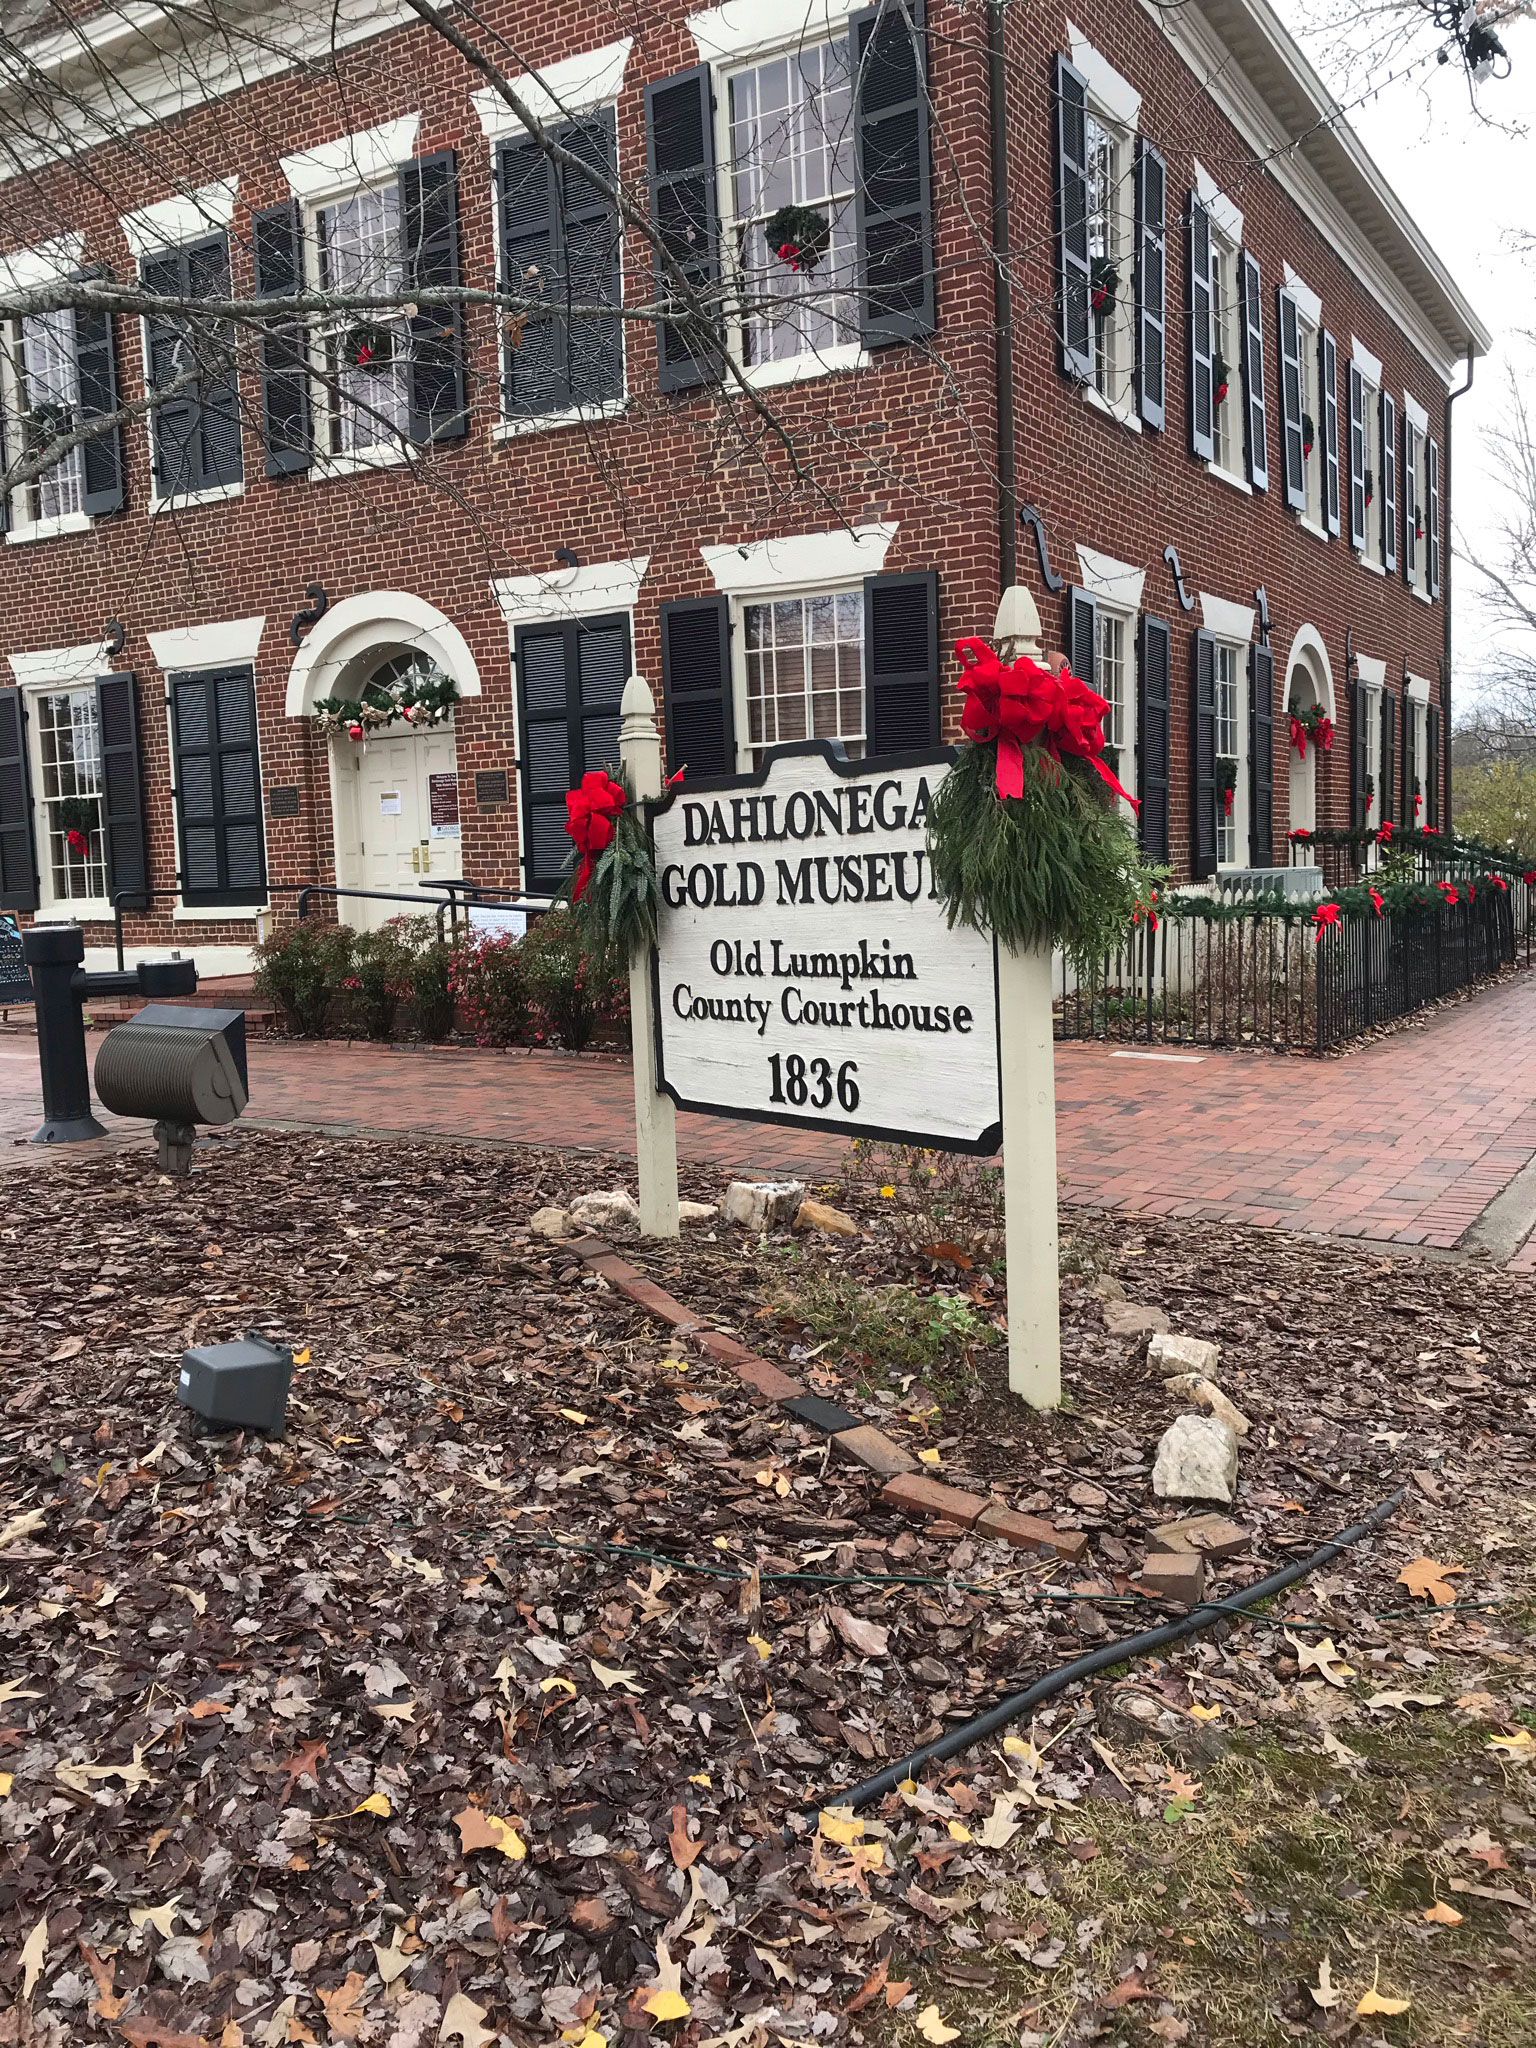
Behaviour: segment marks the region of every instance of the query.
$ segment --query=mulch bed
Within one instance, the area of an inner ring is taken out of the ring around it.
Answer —
[[[0,2042],[255,2043],[731,2043],[824,2039],[1232,2041],[1180,1991],[1178,1946],[1060,1914],[1098,1807],[1162,1826],[1175,1770],[1278,1726],[1311,1749],[1342,1724],[1336,1663],[1299,1668],[1296,1647],[1335,1639],[1358,1674],[1346,1703],[1367,1719],[1425,1710],[1365,1705],[1361,1688],[1413,1693],[1427,1668],[1453,1660],[1486,1776],[1467,1781],[1467,1829],[1492,1821],[1509,1862],[1486,1888],[1530,1896],[1530,1776],[1519,1734],[1536,1700],[1529,1649],[1532,1288],[1499,1274],[1210,1228],[1082,1220],[1064,1303],[1068,1410],[1041,1419],[1005,1395],[999,1344],[978,1342],[959,1393],[876,1384],[866,1362],[813,1342],[781,1305],[786,1248],[727,1234],[623,1250],[687,1303],[936,1462],[934,1472],[1093,1534],[1083,1568],[907,1524],[826,1447],[527,1228],[532,1211],[633,1170],[542,1154],[248,1132],[208,1147],[189,1186],[172,1186],[141,1151],[6,1177],[0,1435],[0,1994]],[[1097,1287],[1108,1272],[1187,1331],[1223,1342],[1222,1385],[1251,1418],[1238,1505],[1256,1552],[1221,1569],[1224,1591],[1333,1535],[1409,1474],[1412,1495],[1389,1532],[1288,1595],[1282,1617],[1209,1633],[1158,1664],[1107,1677],[853,1822],[815,1818],[833,1793],[1073,1656],[1156,1615],[1123,1592],[1151,1521],[1150,1452],[1175,1410],[1133,1346],[1106,1336]],[[254,1327],[303,1348],[284,1441],[192,1436],[173,1395],[180,1349]],[[936,1285],[879,1214],[862,1240],[816,1242],[798,1266]],[[1491,1897],[1495,1973],[1536,1945],[1533,1915]],[[1441,1610],[1396,1582],[1419,1555],[1464,1566]],[[992,1326],[1004,1305],[984,1273],[942,1276]],[[1273,1987],[1277,2014],[1296,1993],[1289,1957]],[[715,1180],[685,1171],[685,1194],[718,1196]]]

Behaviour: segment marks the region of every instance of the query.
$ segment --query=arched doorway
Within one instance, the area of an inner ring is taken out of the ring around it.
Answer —
[[[363,593],[328,608],[302,645],[289,676],[288,715],[311,716],[327,701],[360,704],[361,720],[331,717],[327,737],[338,887],[421,896],[424,906],[443,900],[434,884],[463,875],[454,703],[480,694],[480,676],[463,636],[442,613],[405,592]],[[338,907],[342,921],[370,930],[407,911],[406,904],[343,898]]]
[[[1285,713],[1288,736],[1290,715],[1319,708],[1336,721],[1332,676],[1324,641],[1314,626],[1302,626],[1293,641],[1286,669]],[[1317,794],[1320,763],[1317,748],[1309,740],[1304,759],[1294,744],[1288,746],[1289,772],[1289,831],[1317,829]]]

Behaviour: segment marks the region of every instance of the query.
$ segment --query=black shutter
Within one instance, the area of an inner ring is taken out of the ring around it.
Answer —
[[[30,776],[22,692],[18,687],[0,687],[0,911],[35,911],[38,906],[38,885],[34,843]]]
[[[1191,693],[1191,738],[1190,769],[1191,811],[1191,871],[1194,879],[1207,879],[1218,871],[1218,791],[1215,743],[1216,709],[1215,638],[1203,629],[1193,636],[1193,685]]]
[[[503,279],[508,289],[528,297],[546,297],[550,314],[531,313],[518,339],[507,333],[503,349],[503,407],[508,417],[530,417],[623,396],[624,351],[619,318],[573,318],[572,303],[619,306],[621,231],[616,206],[579,171],[558,168],[532,140],[500,147],[496,160]],[[611,181],[617,176],[614,115],[607,111],[554,131],[556,140]]]
[[[685,767],[693,778],[736,773],[736,755],[728,599],[723,594],[700,598],[664,601],[660,608],[663,689],[666,723],[667,766],[671,773]]]
[[[1153,862],[1166,863],[1170,857],[1171,735],[1171,627],[1165,619],[1143,614],[1138,637],[1138,776],[1140,801],[1139,833],[1142,850]]]
[[[620,704],[630,665],[628,620],[618,614],[548,626],[518,628],[516,642],[525,886],[538,894],[555,894],[564,881],[572,844],[566,831],[566,795],[587,773],[619,767]]]
[[[1421,517],[1419,497],[1420,485],[1415,453],[1415,430],[1405,410],[1402,425],[1403,490],[1402,501],[1402,549],[1404,578],[1411,588],[1414,584],[1417,566],[1418,540],[1417,527]]]
[[[203,323],[200,334],[202,362],[198,391],[200,443],[199,489],[208,489],[240,482],[244,476],[234,330],[225,324]],[[189,246],[186,251],[188,291],[193,298],[228,298],[232,292],[228,238],[222,233]]]
[[[872,757],[896,752],[919,751],[937,745],[939,733],[938,577],[934,569],[872,576],[864,578],[864,655],[866,754]]]
[[[148,383],[158,390],[173,384],[189,367],[198,370],[197,380],[157,407],[151,417],[151,440],[156,496],[163,498],[181,493],[207,490],[239,481],[243,474],[235,361],[227,328],[208,322],[194,324],[184,313],[146,319]],[[230,278],[227,238],[222,234],[178,249],[158,251],[144,258],[140,276],[145,289],[158,295],[188,299],[229,296]]]
[[[1274,655],[1271,647],[1257,642],[1249,649],[1249,704],[1250,724],[1249,859],[1251,867],[1268,868],[1273,862],[1274,764]]]
[[[594,404],[624,396],[624,348],[619,307],[623,298],[620,268],[622,229],[617,208],[598,185],[573,167],[561,169],[561,282],[568,310],[572,303],[615,307],[612,316],[580,317],[567,312],[565,331],[567,403]],[[561,132],[560,138],[569,152],[612,185],[618,177],[615,114],[606,110]]]
[[[1069,378],[1089,384],[1093,377],[1092,333],[1090,316],[1091,278],[1088,219],[1088,178],[1086,121],[1087,83],[1063,56],[1055,59],[1055,121],[1058,330],[1061,369]]]
[[[1383,548],[1383,566],[1388,573],[1394,573],[1397,565],[1396,411],[1393,399],[1384,389],[1380,394],[1380,423],[1381,473],[1376,483],[1381,495],[1381,513]]]
[[[1078,587],[1073,587],[1067,592],[1066,609],[1066,648],[1071,672],[1097,691],[1097,602],[1094,595]]]
[[[73,313],[81,424],[116,413],[119,405],[112,317],[105,312],[77,307]],[[82,446],[84,488],[81,509],[94,518],[123,509],[124,487],[121,426],[115,425],[92,435]]]
[[[1428,595],[1433,599],[1439,597],[1441,585],[1441,548],[1439,450],[1437,440],[1428,438],[1426,444],[1425,524],[1426,530]]]
[[[1319,378],[1322,418],[1318,425],[1322,438],[1324,523],[1329,534],[1337,536],[1341,529],[1340,486],[1340,427],[1339,418],[1337,348],[1333,336],[1325,330],[1319,335]]]
[[[1243,304],[1243,368],[1248,478],[1256,490],[1268,490],[1267,428],[1261,275],[1257,259],[1245,250],[1241,257]]]
[[[1188,217],[1190,399],[1190,445],[1195,456],[1212,459],[1214,450],[1213,429],[1214,392],[1210,229],[1208,212],[1194,195],[1190,195]]]
[[[175,757],[175,778],[180,840],[180,884],[183,903],[189,907],[263,903],[266,893],[265,855],[257,757],[256,708],[253,675],[247,667],[173,675],[170,679]]]
[[[1304,415],[1304,394],[1299,315],[1295,300],[1283,290],[1277,294],[1282,420],[1282,447],[1285,503],[1290,509],[1306,510]]]
[[[1377,799],[1378,825],[1396,819],[1396,702],[1389,687],[1381,690],[1379,766]]]
[[[558,233],[558,175],[553,161],[533,140],[500,145],[496,160],[504,287],[529,298],[548,294],[553,301],[560,268]],[[503,409],[507,417],[531,417],[560,409],[569,403],[562,324],[555,315],[529,314],[519,338],[506,334],[502,351]]]
[[[1364,550],[1366,538],[1366,478],[1367,456],[1364,383],[1360,367],[1351,361],[1348,367],[1348,487],[1350,544],[1357,549]]]
[[[1136,360],[1137,392],[1140,415],[1146,425],[1161,430],[1166,424],[1166,168],[1164,157],[1143,138],[1138,139],[1136,161],[1136,258],[1135,281],[1137,333]]]
[[[303,323],[284,321],[269,326],[261,344],[263,419],[266,473],[273,477],[306,470],[312,459],[308,370]],[[302,229],[297,203],[290,201],[252,214],[255,290],[260,297],[290,298],[303,289]]]
[[[101,808],[108,894],[112,899],[127,891],[135,893],[124,897],[123,908],[147,909],[147,858],[135,678],[130,672],[100,676],[95,683],[101,756]]]
[[[849,32],[854,87],[856,163],[855,194],[860,336],[869,347],[930,335],[936,325],[929,127],[923,0],[906,0],[905,6],[872,6],[851,17]]]
[[[1364,829],[1368,823],[1368,801],[1366,784],[1369,773],[1369,744],[1368,723],[1370,707],[1370,697],[1366,686],[1357,681],[1348,685],[1351,719],[1350,742],[1350,822],[1355,829]]]
[[[708,302],[720,274],[710,67],[701,65],[645,87],[652,220],[664,247],[694,295]],[[715,315],[657,326],[659,388],[664,391],[690,388],[713,378],[718,370],[718,349],[714,341]],[[656,288],[660,303],[676,302],[678,291],[657,257]]]
[[[1431,703],[1427,708],[1427,757],[1423,779],[1426,795],[1425,816],[1424,823],[1438,831],[1440,824],[1440,798],[1442,774],[1441,749],[1441,713],[1438,705]]]
[[[399,185],[405,279],[418,309],[410,324],[410,437],[419,444],[463,438],[468,428],[462,306],[456,302],[431,304],[433,289],[456,289],[461,284],[455,151],[450,148],[419,157],[400,166]]]
[[[151,415],[151,449],[156,497],[165,498],[196,489],[201,466],[197,390],[193,383],[157,406]],[[145,325],[147,353],[147,383],[153,391],[167,388],[194,362],[194,342],[185,316],[147,317]],[[186,250],[161,250],[143,259],[140,278],[146,291],[169,298],[189,296]]]

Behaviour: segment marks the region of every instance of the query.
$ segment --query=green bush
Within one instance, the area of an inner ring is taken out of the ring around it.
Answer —
[[[798,1271],[792,1262],[785,1268],[781,1286],[770,1295],[776,1307],[798,1319],[825,1347],[854,1367],[865,1384],[880,1385],[914,1374],[942,1398],[954,1398],[975,1380],[974,1354],[1000,1345],[998,1329],[963,1295],[939,1289],[927,1294],[901,1284],[865,1284],[845,1270]]]
[[[411,993],[411,971],[417,955],[417,928],[426,921],[403,918],[390,919],[380,930],[358,934],[353,947],[353,971],[344,984],[354,1000],[359,1019],[369,1040],[387,1042],[393,1033],[400,1002]]]
[[[583,947],[578,920],[561,908],[535,919],[520,946],[529,991],[542,1032],[556,1039],[566,1050],[581,1051],[588,1045],[599,1023],[624,1016],[627,1010],[627,982],[622,969],[612,956],[594,956]]]
[[[255,985],[258,992],[278,1005],[287,1028],[297,1036],[313,1038],[325,1037],[333,1003],[348,977],[352,964],[355,935],[349,926],[306,921],[282,928],[255,948]]]
[[[504,1046],[516,1041],[526,1031],[530,1009],[529,986],[522,949],[526,941],[488,934],[463,940],[453,951],[449,970],[449,987],[463,1021],[479,1045]]]
[[[1454,787],[1454,821],[1457,832],[1496,846],[1517,863],[1536,861],[1536,766],[1520,760],[1505,760],[1457,768]]]
[[[438,1044],[447,1038],[454,1025],[455,1004],[451,978],[454,953],[450,946],[437,940],[435,935],[413,956],[408,973],[410,1001],[417,1037],[429,1043]]]

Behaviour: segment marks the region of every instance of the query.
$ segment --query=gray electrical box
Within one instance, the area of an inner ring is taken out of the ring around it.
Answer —
[[[154,1118],[162,1169],[184,1175],[189,1172],[197,1124],[226,1125],[242,1114],[249,1099],[243,1012],[149,1003],[138,1015],[108,1033],[97,1055],[94,1084],[100,1101],[115,1114]]]
[[[293,1369],[292,1351],[250,1334],[242,1340],[190,1348],[183,1353],[178,1383],[178,1400],[215,1429],[255,1429],[275,1438],[285,1434],[286,1406]]]

